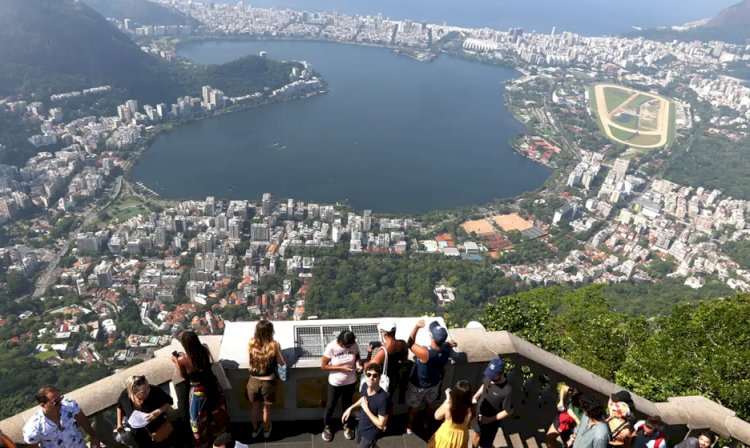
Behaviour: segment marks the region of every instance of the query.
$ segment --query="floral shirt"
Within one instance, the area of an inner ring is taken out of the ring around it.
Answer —
[[[85,448],[84,440],[77,424],[75,418],[81,411],[79,405],[72,399],[65,398],[61,401],[60,416],[60,426],[58,427],[54,422],[47,418],[40,408],[25,424],[23,430],[24,441],[28,444],[38,444],[42,448]]]

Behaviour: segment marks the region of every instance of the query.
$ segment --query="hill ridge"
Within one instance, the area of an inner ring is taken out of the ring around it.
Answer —
[[[707,27],[733,26],[742,25],[750,25],[750,0],[743,0],[738,3],[727,8],[721,11],[703,24],[702,26]]]

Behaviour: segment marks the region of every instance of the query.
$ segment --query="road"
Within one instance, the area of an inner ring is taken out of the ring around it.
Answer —
[[[101,207],[97,207],[95,204],[90,206],[87,211],[83,214],[81,223],[70,232],[67,239],[39,277],[36,283],[33,295],[35,298],[43,295],[47,288],[55,283],[60,274],[59,263],[67,254],[70,248],[70,242],[76,234],[80,232],[87,226],[93,223],[99,212],[109,207],[119,196],[123,188],[124,180],[122,176],[118,176],[115,181],[115,186],[109,201]]]
[[[547,120],[549,123],[556,136],[561,142],[562,148],[570,151],[577,157],[575,158],[581,159],[581,151],[579,147],[569,142],[564,133],[555,120],[554,116],[549,107],[548,99],[545,98],[544,107],[545,114],[547,115]]]

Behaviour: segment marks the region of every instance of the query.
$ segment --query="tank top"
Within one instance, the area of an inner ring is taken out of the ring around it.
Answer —
[[[277,374],[276,373],[278,361],[277,360],[277,355],[278,354],[274,353],[273,357],[266,367],[266,369],[262,371],[256,371],[251,368],[249,370],[250,375],[256,377],[265,377]]]
[[[386,350],[388,368],[386,374],[390,378],[392,382],[399,377],[401,364],[402,361],[408,357],[408,350],[405,343],[396,340],[393,346],[395,350],[392,354]]]
[[[444,346],[439,350],[435,350],[431,347],[428,347],[428,360],[424,363],[419,360],[416,363],[416,379],[414,384],[418,387],[423,389],[432,387],[439,384],[442,380],[443,370],[450,357],[450,347]]]

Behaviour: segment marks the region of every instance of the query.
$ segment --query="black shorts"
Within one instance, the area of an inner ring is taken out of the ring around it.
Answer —
[[[377,446],[377,437],[373,440],[369,438],[371,436],[363,437],[357,432],[356,438],[355,442],[357,443],[357,448],[372,448]]]
[[[501,426],[501,421],[495,421],[488,424],[479,424],[478,419],[474,418],[471,423],[470,427],[475,433],[479,434],[479,448],[492,448],[494,445],[494,440]]]

